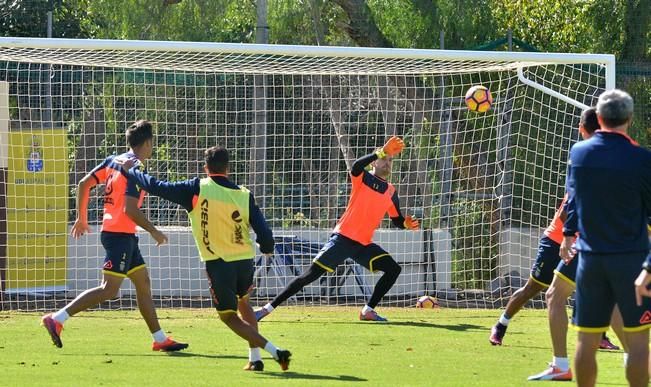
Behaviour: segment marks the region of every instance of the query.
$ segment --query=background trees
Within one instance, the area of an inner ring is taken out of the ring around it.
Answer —
[[[459,123],[459,113],[441,104],[435,110],[445,111],[446,125],[440,124],[440,118],[426,115],[444,100],[434,97],[444,79],[362,76],[353,79],[288,75],[262,77],[213,74],[173,74],[163,71],[78,71],[70,78],[65,68],[52,68],[53,95],[75,95],[75,99],[59,99],[57,121],[67,123],[75,153],[71,155],[77,173],[83,173],[96,161],[94,148],[111,149],[122,142],[120,128],[143,113],[160,122],[157,164],[150,167],[170,178],[192,176],[197,169],[198,150],[208,145],[208,133],[221,130],[234,139],[255,118],[249,105],[256,85],[267,87],[268,132],[275,134],[269,139],[269,180],[273,183],[266,206],[277,225],[330,226],[345,203],[345,175],[330,172],[346,170],[337,159],[351,160],[354,148],[370,149],[388,134],[399,133],[409,140],[422,161],[397,166],[405,208],[423,208],[424,225],[452,229],[457,264],[472,275],[458,282],[493,278],[494,262],[476,257],[495,257],[505,202],[464,197],[451,198],[451,191],[488,195],[495,179],[485,179],[504,167],[482,139],[496,137],[478,121]],[[631,92],[636,101],[636,117],[631,135],[644,145],[648,145],[651,123],[650,0],[552,0],[495,2],[488,0],[463,1],[455,0],[268,0],[269,43],[417,48],[474,49],[508,34],[542,51],[612,53],[618,57],[618,86]],[[255,43],[256,0],[30,0],[0,0],[0,33],[5,36],[46,36],[47,10],[53,10],[53,36],[69,38],[169,40]],[[534,209],[531,203],[515,203],[522,211],[510,215],[509,220],[543,227],[556,204],[557,192],[549,192],[549,198]],[[526,190],[541,173],[534,161],[517,165],[511,175],[517,189]],[[14,101],[17,118],[34,117],[34,105],[26,99]],[[417,101],[409,109],[425,113],[396,117],[396,105],[406,112],[405,101]],[[291,152],[295,148],[319,149],[307,157],[296,159]],[[373,145],[347,135],[352,129],[373,139]],[[160,211],[161,218],[177,221],[182,214]],[[451,176],[438,176],[431,171],[445,164]],[[532,157],[519,148],[511,157],[522,161]],[[542,131],[522,135],[548,142]],[[513,121],[521,121],[526,113],[515,106]],[[541,153],[552,160],[559,157],[552,148]],[[244,163],[236,166],[237,173],[250,173]],[[39,94],[35,86],[19,95]],[[476,136],[474,141],[458,141],[461,136]],[[459,182],[453,187],[441,188],[452,179]],[[519,141],[517,132],[506,141]],[[417,173],[401,173],[400,169],[421,171]],[[28,74],[16,71],[16,80]],[[236,159],[250,157],[245,152]],[[286,176],[280,171],[295,171]]]

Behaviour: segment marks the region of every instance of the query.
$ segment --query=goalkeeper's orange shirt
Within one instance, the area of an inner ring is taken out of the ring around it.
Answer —
[[[371,244],[374,232],[379,226],[387,212],[391,218],[400,216],[400,212],[393,200],[395,189],[392,184],[366,171],[357,176],[351,175],[352,185],[352,189],[349,201],[346,210],[338,222],[333,231],[334,232],[365,245]]]
[[[550,224],[544,232],[547,237],[560,245],[563,239],[563,222],[560,217],[563,211],[563,208],[567,200],[568,196],[566,193],[552,220]]]
[[[136,234],[136,225],[125,212],[126,196],[138,198],[138,208],[142,205],[145,195],[145,191],[140,190],[135,183],[127,179],[126,174],[119,164],[115,162],[115,158],[137,158],[133,153],[129,152],[118,156],[109,156],[99,165],[91,171],[91,175],[95,178],[98,184],[105,184],[104,197],[103,219],[101,231]]]

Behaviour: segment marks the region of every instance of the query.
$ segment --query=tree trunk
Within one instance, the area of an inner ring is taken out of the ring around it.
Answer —
[[[628,0],[626,3],[624,29],[624,42],[623,46],[622,59],[632,61],[641,61],[648,58],[648,41],[647,37],[649,33],[649,26],[651,19],[651,0]]]
[[[349,18],[349,23],[343,26],[348,35],[360,46],[365,47],[392,47],[392,45],[379,29],[365,0],[332,0],[342,8]]]
[[[262,74],[254,75],[254,87],[253,91],[254,107],[254,117],[253,134],[250,155],[252,165],[249,177],[249,184],[260,207],[266,208],[265,192],[264,192],[266,181],[266,153],[267,147],[266,128],[267,124],[266,119],[266,76]],[[268,43],[267,6],[267,0],[257,0],[257,20],[258,26],[256,32],[256,43],[263,44]]]
[[[323,0],[309,0],[307,4],[309,8],[311,18],[314,26],[316,39],[316,44],[320,46],[322,45],[326,45],[323,24],[321,20],[321,8],[323,4]]]
[[[84,114],[84,123],[79,144],[77,144],[75,158],[75,173],[70,176],[74,179],[71,183],[74,186],[101,160],[109,155],[97,155],[99,146],[103,141],[105,136],[106,130],[104,111],[103,107],[89,107]]]

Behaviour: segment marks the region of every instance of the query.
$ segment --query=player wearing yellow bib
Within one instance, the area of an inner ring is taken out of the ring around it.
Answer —
[[[222,321],[238,335],[248,341],[250,347],[248,363],[245,370],[262,371],[264,366],[260,354],[259,348],[264,348],[280,365],[283,370],[288,370],[291,353],[286,350],[279,349],[258,333],[257,322],[249,301],[248,295],[253,283],[255,249],[249,233],[249,226],[255,231],[260,251],[264,254],[272,254],[274,245],[273,236],[260,209],[256,204],[252,194],[245,188],[235,184],[228,179],[229,165],[228,151],[222,147],[216,146],[205,150],[205,171],[209,176],[172,183],[158,180],[154,177],[140,171],[130,163],[125,163],[124,168],[128,170],[128,178],[134,181],[145,191],[183,206],[189,214],[193,234],[201,259],[205,265],[214,304]]]

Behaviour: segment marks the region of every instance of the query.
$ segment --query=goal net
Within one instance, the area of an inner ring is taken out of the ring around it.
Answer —
[[[412,306],[420,295],[433,295],[446,307],[496,307],[528,278],[539,239],[562,198],[568,149],[578,138],[578,119],[583,107],[593,105],[602,90],[614,87],[614,57],[607,55],[553,54],[161,42],[2,38],[0,42],[0,261],[2,309],[46,310],[61,306],[77,294],[100,283],[104,252],[99,240],[103,187],[94,188],[89,206],[89,219],[94,232],[75,240],[68,235],[75,216],[76,187],[80,179],[107,156],[126,151],[124,131],[136,119],[147,119],[155,125],[155,151],[146,168],[155,176],[173,181],[203,175],[202,150],[218,144],[230,149],[232,162],[230,179],[252,190],[277,239],[273,257],[256,256],[254,304],[269,301],[310,264],[347,204],[350,182],[347,171],[353,161],[382,145],[392,135],[402,136],[408,146],[395,160],[390,180],[396,186],[403,212],[421,219],[421,231],[393,229],[387,218],[373,239],[402,265],[402,274],[381,305]],[[142,210],[169,238],[169,244],[158,248],[146,232],[140,230],[140,247],[149,269],[154,297],[161,306],[211,306],[208,287],[183,208],[149,195]],[[371,273],[348,259],[334,272],[313,283],[287,302],[295,304],[363,305],[381,273]],[[471,85],[488,86],[495,103],[486,114],[468,111],[463,96]],[[100,307],[135,307],[134,289],[126,280],[119,298]]]

